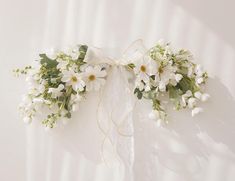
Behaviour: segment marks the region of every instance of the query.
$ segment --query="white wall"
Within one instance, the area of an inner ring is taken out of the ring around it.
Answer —
[[[62,47],[78,43],[88,43],[96,46],[117,49],[113,56],[120,57],[123,50],[134,40],[142,38],[149,47],[161,38],[172,42],[174,46],[188,48],[194,53],[197,59],[208,71],[210,76],[215,77],[212,91],[215,98],[210,113],[217,111],[221,112],[219,119],[220,123],[213,124],[211,120],[202,124],[203,132],[209,136],[204,139],[204,144],[208,145],[207,151],[209,150],[208,162],[203,172],[198,173],[195,179],[213,181],[233,181],[235,176],[235,166],[234,155],[235,151],[234,132],[234,125],[235,70],[235,25],[234,21],[235,13],[234,9],[235,3],[231,0],[115,0],[39,0],[0,0],[0,118],[0,180],[26,180],[28,165],[26,159],[29,152],[29,134],[25,135],[27,130],[17,114],[17,106],[21,99],[20,95],[24,93],[25,87],[24,82],[13,77],[11,72],[12,68],[24,66],[34,60],[38,52],[55,46]],[[180,178],[167,172],[167,174],[162,173],[161,180],[176,180]],[[190,126],[184,125],[183,130],[190,129]],[[196,141],[190,137],[189,141]]]

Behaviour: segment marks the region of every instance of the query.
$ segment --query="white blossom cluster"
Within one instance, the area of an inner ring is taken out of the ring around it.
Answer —
[[[202,101],[206,101],[210,97],[209,94],[203,93],[203,85],[205,84],[207,77],[207,73],[203,70],[202,66],[197,64],[193,63],[193,57],[191,53],[187,50],[180,50],[174,52],[171,48],[169,44],[159,43],[154,47],[149,50],[142,58],[128,65],[131,69],[132,68],[136,76],[135,85],[135,93],[140,100],[143,97],[152,101],[152,105],[153,109],[149,116],[151,119],[155,119],[161,122],[165,120],[167,115],[164,106],[162,102],[169,102],[165,100],[160,100],[164,97],[168,96],[170,100],[174,103],[174,108],[177,110],[184,108],[191,108],[192,117],[204,110],[197,104]]]

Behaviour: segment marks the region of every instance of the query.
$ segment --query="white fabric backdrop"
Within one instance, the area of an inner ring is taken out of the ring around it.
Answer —
[[[208,89],[213,98],[205,106],[205,113],[192,120],[188,112],[172,113],[174,120],[168,129],[157,129],[152,122],[146,121],[143,115],[147,115],[149,104],[137,104],[134,116],[135,160],[133,168],[135,181],[151,180],[170,181],[194,180],[217,181],[232,181],[235,177],[235,144],[233,140],[235,133],[235,104],[234,100],[235,94],[235,35],[235,26],[232,19],[235,15],[233,8],[235,4],[232,0],[217,1],[207,0],[190,1],[184,0],[93,0],[23,0],[19,1],[13,0],[0,0],[0,80],[1,84],[0,93],[0,124],[0,180],[26,180],[30,181],[45,180],[51,181],[58,180],[66,181],[75,180],[97,181],[102,180],[121,181],[124,176],[124,167],[118,163],[112,165],[98,164],[89,160],[67,145],[67,142],[58,142],[35,125],[25,127],[19,118],[16,109],[21,99],[19,95],[23,94],[26,88],[22,80],[16,80],[11,73],[11,69],[27,64],[37,57],[38,52],[44,51],[52,47],[62,47],[80,43],[85,43],[104,48],[107,55],[119,58],[124,50],[136,39],[142,38],[147,46],[151,47],[160,38],[170,41],[177,47],[184,47],[190,49],[196,56],[197,62],[202,64],[211,76]],[[93,139],[85,140],[92,145]],[[184,153],[183,159],[180,153]]]

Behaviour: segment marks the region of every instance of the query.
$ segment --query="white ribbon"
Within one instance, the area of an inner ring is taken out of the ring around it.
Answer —
[[[128,79],[130,79],[130,72],[124,67],[130,63],[134,63],[144,57],[148,52],[148,51],[143,44],[142,40],[137,40],[128,47],[120,59],[111,59],[104,55],[101,49],[93,47],[89,48],[85,59],[88,63],[93,64],[101,64],[105,63],[110,65],[110,71],[109,71],[106,83],[102,91],[98,114],[102,112],[103,117],[98,116],[98,124],[104,135],[104,144],[103,148],[105,149],[105,141],[111,143],[113,149],[114,147],[114,152],[120,157],[125,166],[125,180],[129,181],[133,181],[133,176],[134,152],[134,135],[133,120],[132,116],[135,103],[134,99],[133,88],[132,89],[133,84],[128,84]],[[181,154],[175,153],[171,150],[165,147],[154,150],[159,159],[159,160],[162,165],[173,171],[179,172],[180,165],[186,162],[183,158],[188,158],[186,154]],[[171,162],[169,162],[168,156],[172,157],[171,158]],[[165,152],[167,155],[163,156]],[[147,132],[149,130],[144,130]]]
[[[131,86],[128,82],[131,74],[128,71],[125,66],[126,65],[142,57],[145,52],[145,48],[141,44],[140,40],[133,43],[124,53],[121,59],[118,60],[109,58],[103,54],[102,50],[98,48],[93,47],[89,47],[86,56],[85,61],[89,64],[106,64],[110,65],[110,70],[108,70],[108,75],[106,83],[101,93],[100,98],[100,102],[98,106],[97,115],[98,126],[104,135],[104,138],[102,146],[102,153],[105,163],[109,159],[107,155],[112,155],[111,151],[112,152],[121,159],[122,162],[125,166],[125,180],[129,181],[133,181],[132,167],[133,169],[134,155],[134,149],[133,124],[132,115],[134,106],[133,91]],[[142,51],[140,53],[140,46]]]

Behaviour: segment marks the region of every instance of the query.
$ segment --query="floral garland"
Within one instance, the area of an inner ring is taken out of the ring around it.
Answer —
[[[56,126],[58,120],[71,118],[73,112],[77,110],[78,105],[84,98],[87,92],[92,91],[99,91],[104,84],[107,76],[107,69],[111,66],[115,66],[107,63],[90,64],[86,57],[88,46],[84,45],[78,45],[66,52],[61,51],[53,54],[40,54],[40,59],[35,67],[27,66],[23,69],[17,69],[13,71],[17,74],[27,74],[27,81],[29,84],[29,90],[27,95],[25,95],[22,103],[19,108],[24,118],[25,122],[30,123],[36,115],[38,109],[44,106],[49,108],[50,112],[42,122],[47,128],[52,128]],[[155,119],[160,122],[168,120],[166,118],[167,114],[163,104],[168,104],[168,98],[173,102],[175,110],[187,108],[192,109],[192,117],[204,110],[197,106],[198,102],[207,100],[210,96],[203,92],[203,86],[208,78],[207,73],[203,70],[201,66],[192,62],[193,58],[192,54],[188,51],[183,49],[175,52],[171,49],[169,44],[159,43],[145,53],[143,57],[138,60],[122,65],[135,74],[135,81],[134,92],[139,100],[143,98],[151,100],[153,109],[149,116],[150,119]]]

